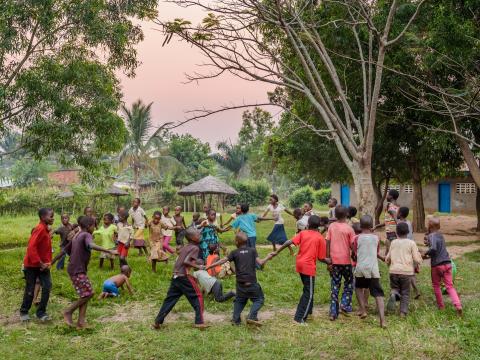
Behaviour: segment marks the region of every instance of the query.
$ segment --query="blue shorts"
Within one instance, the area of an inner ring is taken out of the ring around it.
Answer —
[[[103,285],[103,287],[102,291],[106,293],[112,294],[114,296],[119,296],[119,290],[118,288],[113,281],[109,280],[106,280]]]

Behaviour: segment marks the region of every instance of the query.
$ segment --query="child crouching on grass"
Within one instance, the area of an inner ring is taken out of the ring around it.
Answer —
[[[98,299],[104,299],[108,297],[115,297],[119,296],[119,288],[123,289],[123,285],[125,285],[130,295],[133,295],[133,290],[130,284],[129,279],[131,275],[131,268],[127,265],[121,265],[121,273],[113,276],[108,279],[104,281],[102,292]]]
[[[230,291],[224,295],[223,290],[223,286],[221,281],[212,276],[205,270],[198,270],[193,273],[193,277],[196,278],[201,289],[205,295],[212,294],[216,302],[224,302],[234,297],[236,292]],[[202,266],[204,265],[204,261],[201,259],[197,259],[197,265]]]
[[[199,270],[204,267],[196,264],[199,257],[199,249],[198,245],[200,240],[200,232],[196,229],[192,228],[188,228],[185,233],[188,243],[179,250],[179,255],[174,266],[173,276],[165,299],[155,320],[153,327],[155,329],[160,329],[166,317],[181,297],[185,295],[195,312],[195,328],[204,329],[208,327],[204,322],[203,314],[204,306],[202,295],[194,278],[189,273],[191,267]]]
[[[303,285],[303,293],[301,297],[294,317],[294,321],[300,324],[304,324],[308,316],[312,314],[313,310],[314,291],[316,271],[316,264],[317,260],[328,264],[330,259],[326,259],[326,242],[324,238],[318,230],[321,222],[320,217],[312,214],[308,219],[308,229],[300,232],[291,240],[284,243],[277,251],[270,254],[271,257],[278,255],[283,249],[293,244],[299,248],[296,258],[296,270],[299,274]]]
[[[208,266],[205,270],[221,265],[227,262],[234,262],[236,271],[236,297],[234,303],[233,316],[232,321],[234,325],[241,325],[241,314],[248,301],[252,300],[252,306],[249,314],[247,318],[247,324],[259,326],[263,325],[258,320],[258,312],[264,303],[264,295],[261,286],[257,281],[256,274],[257,265],[262,266],[271,258],[270,254],[266,259],[260,259],[256,250],[254,247],[247,247],[248,239],[247,235],[242,232],[238,232],[235,237],[235,241],[237,249],[233,251],[226,257]]]
[[[79,313],[77,324],[77,329],[82,329],[86,327],[86,313],[88,301],[91,299],[94,293],[92,285],[87,275],[87,269],[91,254],[91,249],[104,252],[115,255],[116,251],[105,249],[93,243],[93,239],[92,234],[95,229],[95,222],[92,217],[83,216],[79,220],[81,231],[55,258],[52,263],[54,263],[66,253],[70,256],[70,260],[67,269],[73,285],[80,298],[63,311],[64,319],[68,326],[73,326],[72,316],[74,311],[78,309]]]

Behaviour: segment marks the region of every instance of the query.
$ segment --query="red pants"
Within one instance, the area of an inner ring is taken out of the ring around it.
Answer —
[[[441,283],[443,279],[447,293],[456,309],[463,309],[458,295],[453,285],[452,276],[452,268],[451,264],[444,264],[442,265],[435,266],[431,268],[432,284],[436,299],[438,308],[442,310],[445,306],[443,300],[441,289]]]
[[[128,254],[129,248],[125,247],[125,244],[119,242],[118,244],[117,251],[119,256],[125,258],[129,255]]]

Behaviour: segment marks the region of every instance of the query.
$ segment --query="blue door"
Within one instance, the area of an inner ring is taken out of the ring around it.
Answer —
[[[438,192],[439,200],[438,210],[439,212],[450,213],[451,211],[451,187],[450,183],[440,183]]]
[[[341,205],[346,207],[350,206],[350,186],[347,184],[342,184],[341,187]]]

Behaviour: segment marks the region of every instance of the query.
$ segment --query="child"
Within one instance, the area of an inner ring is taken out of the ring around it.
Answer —
[[[101,246],[106,249],[115,250],[116,247],[115,242],[117,235],[117,226],[113,225],[114,218],[113,214],[108,213],[103,216],[103,226],[93,232],[94,238],[98,237],[101,241]],[[115,257],[108,253],[102,252],[100,256],[99,265],[100,268],[103,268],[104,260],[109,258],[110,264],[110,268],[113,269],[114,267],[114,261]]]
[[[286,247],[293,244],[299,248],[296,260],[296,272],[299,273],[303,286],[303,292],[301,297],[294,317],[294,321],[300,324],[304,324],[308,316],[312,314],[313,308],[314,293],[316,270],[316,264],[317,260],[326,263],[331,262],[326,257],[326,244],[325,240],[318,230],[320,223],[320,217],[313,215],[308,218],[308,229],[297,234],[293,239],[288,241],[284,244],[275,252],[271,254],[272,257],[277,255]]]
[[[60,250],[64,248],[68,243],[68,237],[69,233],[73,230],[73,226],[70,222],[70,216],[65,213],[61,215],[61,220],[62,226],[61,226],[54,231],[54,234],[56,234],[60,235]],[[64,269],[64,264],[66,256],[63,256],[58,262],[55,269],[60,270]]]
[[[241,206],[240,204],[236,204],[235,211],[234,213],[230,215],[230,217],[227,221],[226,223],[222,224],[221,223],[221,227],[225,227],[227,226],[238,217],[242,213],[241,210]]]
[[[173,218],[175,222],[175,235],[176,245],[179,246],[183,246],[184,236],[185,238],[185,232],[186,226],[184,217],[182,215],[182,207],[180,206],[176,206],[174,211],[174,216]]]
[[[156,263],[159,261],[163,261],[168,262],[168,256],[163,250],[163,228],[166,226],[161,223],[161,218],[162,214],[158,211],[155,211],[153,215],[152,221],[148,225],[149,229],[151,250],[150,255],[150,259],[152,267],[152,271],[156,273]]]
[[[199,270],[203,267],[196,264],[199,256],[199,249],[198,244],[200,240],[200,235],[199,231],[193,228],[186,229],[186,236],[188,243],[180,249],[180,253],[175,263],[174,268],[173,275],[167,295],[155,320],[153,327],[155,329],[159,329],[163,323],[165,318],[173,308],[183,294],[185,295],[195,312],[195,328],[204,329],[208,327],[204,322],[203,313],[204,306],[202,295],[193,277],[189,273],[191,267]]]
[[[199,229],[200,226],[203,220],[201,220],[200,215],[201,214],[197,212],[192,214],[192,223],[188,226],[194,228]]]
[[[234,303],[233,316],[232,321],[234,325],[241,325],[241,314],[249,299],[253,302],[246,323],[259,326],[262,324],[258,321],[258,312],[263,305],[264,301],[264,295],[261,287],[256,278],[256,271],[257,265],[261,267],[272,257],[270,256],[264,259],[260,259],[255,248],[248,246],[248,238],[246,234],[242,232],[238,232],[235,237],[235,241],[237,249],[233,251],[226,257],[212,264],[205,269],[207,271],[210,269],[227,262],[234,262],[236,271],[236,297]],[[242,213],[245,214],[245,208],[242,204]],[[241,217],[240,215],[235,221]]]
[[[397,200],[399,196],[399,192],[394,189],[389,189],[388,193],[386,198],[387,202],[385,210],[385,217],[384,224],[385,222],[386,239],[385,243],[386,247],[386,253],[388,253],[391,242],[397,237],[396,231],[397,221],[397,213],[399,208],[397,204]]]
[[[205,295],[212,293],[216,302],[223,302],[227,301],[235,296],[235,292],[231,291],[223,295],[223,287],[222,282],[218,280],[213,276],[212,276],[205,270],[198,270],[193,273],[193,277],[196,278],[201,289]],[[197,265],[201,266],[204,265],[204,261],[201,259],[197,259]]]
[[[284,224],[284,220],[282,216],[282,211],[284,211],[288,214],[293,216],[293,213],[291,212],[281,204],[279,202],[279,197],[275,194],[270,195],[270,203],[269,205],[263,214],[264,219],[270,211],[272,212],[274,221],[275,221],[274,226],[271,232],[267,238],[272,244],[274,253],[276,250],[276,245],[283,245],[288,239],[285,230]],[[293,251],[291,247],[289,247],[290,254],[293,255]]]
[[[41,299],[36,310],[36,315],[39,320],[43,322],[50,320],[46,310],[48,304],[50,292],[52,284],[51,279],[50,270],[52,259],[52,253],[51,236],[47,227],[54,223],[54,213],[52,209],[42,208],[38,211],[39,223],[32,232],[28,244],[26,254],[23,261],[25,279],[26,281],[22,304],[20,310],[20,317],[21,321],[25,322],[30,320],[29,313],[34,297],[35,286],[38,278],[42,289]]]
[[[218,266],[208,269],[208,273],[212,276],[220,279],[233,274],[234,272],[229,262],[227,262],[220,266]],[[209,244],[209,254],[206,260],[206,265],[207,267],[214,263],[220,259],[219,252],[219,248],[218,244]]]
[[[296,223],[296,232],[297,234],[302,231],[307,229],[308,225],[309,224],[305,224],[303,220],[303,213],[302,209],[298,208],[295,208],[293,211],[293,217],[297,220]]]
[[[131,268],[127,265],[121,265],[121,273],[113,276],[108,279],[103,283],[103,287],[102,292],[99,297],[98,300],[104,299],[108,297],[115,297],[119,296],[119,288],[123,289],[123,285],[125,285],[130,295],[133,295],[133,290],[129,281],[131,274]]]
[[[319,230],[321,234],[325,237],[326,234],[328,230],[329,222],[329,218],[325,216],[321,217],[320,218],[320,225]]]
[[[380,283],[380,275],[378,263],[378,259],[385,260],[379,253],[379,248],[380,241],[377,235],[373,234],[373,221],[372,217],[368,215],[363,215],[360,220],[361,234],[357,237],[354,245],[354,249],[356,261],[356,265],[354,273],[355,279],[355,290],[359,306],[359,315],[361,319],[367,318],[367,312],[366,307],[369,294],[371,294],[375,299],[380,320],[380,327],[385,328],[384,303],[384,292]]]
[[[133,243],[134,247],[139,250],[139,255],[142,255],[142,251],[146,257],[148,254],[144,237],[144,230],[147,225],[148,227],[148,219],[144,210],[140,207],[141,201],[138,197],[132,200],[132,206],[128,213],[132,220],[132,225],[134,230]]]
[[[127,261],[128,253],[133,236],[134,231],[132,226],[128,224],[128,219],[129,215],[126,211],[119,214],[120,221],[117,225],[117,250],[120,260],[120,266],[127,265]]]
[[[173,230],[176,225],[175,221],[174,220],[169,214],[169,208],[170,207],[166,206],[162,208],[162,217],[161,222],[163,226],[163,251],[170,252],[168,253],[172,254],[176,252],[170,247],[170,242],[173,235]]]
[[[415,266],[419,266],[422,261],[422,258],[415,242],[407,238],[409,230],[407,223],[401,223],[396,226],[397,235],[397,239],[390,244],[390,248],[385,260],[389,267],[391,294],[387,304],[387,310],[392,313],[395,309],[396,301],[400,300],[400,316],[405,317],[408,312],[409,299],[410,293],[411,279],[414,274],[414,270]]]
[[[114,224],[117,225],[120,221],[120,214],[126,212],[126,208],[123,206],[117,206],[117,212],[115,216],[114,217]]]
[[[98,227],[98,220],[92,207],[88,206],[87,205],[84,209],[84,216],[86,216],[92,218],[94,221],[94,225],[96,230]]]
[[[354,223],[359,223],[359,221],[356,217],[357,213],[357,208],[353,206],[349,206],[348,209],[347,223],[351,225],[356,224]]]
[[[453,285],[452,276],[452,267],[450,257],[446,248],[445,240],[442,233],[440,231],[440,220],[436,217],[430,217],[428,220],[428,232],[427,239],[429,248],[423,257],[431,259],[431,272],[432,284],[436,299],[438,308],[442,311],[445,306],[443,300],[442,293],[440,287],[441,282],[443,281],[449,296],[456,309],[458,315],[462,317],[462,305],[456,290]]]
[[[338,203],[337,199],[332,197],[328,201],[329,213],[328,218],[329,216],[330,221],[334,221],[336,218],[336,208]]]
[[[333,321],[337,319],[340,311],[347,316],[352,310],[353,280],[351,257],[351,252],[353,245],[355,234],[351,226],[347,224],[347,208],[338,205],[335,209],[335,214],[337,221],[329,225],[327,236],[327,257],[331,259],[331,264],[329,267],[331,278],[331,293],[330,320]],[[340,307],[338,298],[343,276],[344,281],[344,285]]]
[[[209,254],[209,245],[215,245],[222,246],[219,242],[218,234],[225,231],[216,225],[216,213],[214,209],[209,209],[207,219],[202,222],[200,226],[201,230],[200,252],[200,257],[205,261]],[[223,247],[224,251],[227,249]]]
[[[397,223],[401,223],[403,222],[407,224],[409,231],[407,238],[411,240],[414,240],[413,233],[413,228],[411,222],[407,219],[409,214],[409,208],[407,207],[400,207],[398,210],[397,215],[398,219]],[[419,271],[419,270],[418,266],[417,268],[416,266],[414,274],[411,279],[412,280],[411,284],[412,288],[415,292],[415,296],[414,297],[415,299],[419,299],[421,295],[421,294],[417,286],[417,282],[416,275]]]
[[[79,311],[79,315],[77,323],[77,329],[84,329],[86,326],[86,313],[88,301],[91,299],[94,293],[93,288],[87,274],[87,269],[91,254],[91,249],[109,253],[114,255],[116,251],[105,249],[93,243],[93,239],[92,234],[95,228],[95,224],[92,218],[84,215],[79,221],[81,232],[75,239],[68,244],[64,250],[55,258],[53,262],[59,259],[64,252],[70,255],[70,259],[67,270],[73,285],[80,298],[63,311],[64,319],[68,326],[73,326],[73,322],[72,317],[73,313],[77,308]]]

